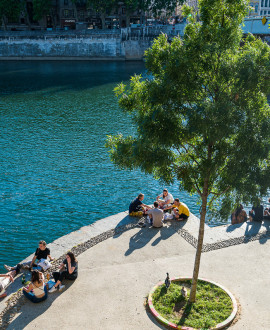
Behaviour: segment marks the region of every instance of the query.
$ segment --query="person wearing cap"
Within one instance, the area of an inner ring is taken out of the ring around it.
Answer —
[[[164,190],[163,188],[163,193],[157,196],[156,200],[158,203],[160,208],[165,208],[174,202],[174,198],[173,198],[172,194],[170,194],[166,188]]]
[[[185,203],[181,202],[180,201],[177,197],[176,199],[175,197],[173,205],[166,207],[165,210],[167,210],[172,209],[176,220],[187,220],[190,215],[190,212],[188,207]]]

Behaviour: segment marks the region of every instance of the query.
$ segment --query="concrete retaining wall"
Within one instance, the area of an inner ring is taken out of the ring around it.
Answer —
[[[151,40],[130,40],[122,41],[121,38],[101,38],[95,39],[91,38],[65,39],[35,39],[25,38],[18,40],[6,39],[0,40],[0,60],[35,59],[79,59],[96,59],[131,60],[142,60],[145,50],[151,46]]]

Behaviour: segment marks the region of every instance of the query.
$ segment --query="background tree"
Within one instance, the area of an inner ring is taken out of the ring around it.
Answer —
[[[254,202],[258,196],[265,194],[270,186],[270,118],[270,112],[266,96],[270,90],[270,50],[268,45],[250,35],[244,40],[240,26],[245,16],[248,4],[243,0],[202,0],[198,3],[202,22],[196,22],[195,16],[189,19],[191,23],[187,25],[183,39],[175,38],[170,44],[165,35],[161,35],[146,53],[146,66],[151,78],[143,80],[141,76],[131,77],[130,88],[121,83],[116,89],[116,94],[119,98],[119,104],[124,110],[131,113],[137,133],[133,136],[124,137],[120,135],[108,137],[107,146],[110,150],[111,159],[118,167],[131,169],[138,168],[168,183],[177,178],[181,189],[198,195],[201,204],[198,243],[194,266],[193,277],[189,301],[195,302],[197,284],[203,241],[206,213],[213,205],[216,198],[221,202],[220,214],[226,217],[238,202]],[[190,14],[191,9],[186,8],[186,13]]]
[[[17,20],[19,17],[21,10],[23,7],[23,5],[24,1],[16,0],[0,0],[0,14],[2,22],[3,28],[4,26],[4,30],[6,30],[7,19],[10,18]]]
[[[171,14],[175,9],[177,6],[183,4],[184,0],[131,0],[125,0],[124,3],[126,7],[127,19],[127,26],[129,26],[129,18],[132,13],[137,10],[139,10],[142,12],[149,12],[156,17],[156,16],[160,16],[161,12],[166,12],[167,14]]]
[[[88,0],[87,5],[88,3],[88,6],[96,11],[100,16],[102,24],[102,29],[105,29],[106,25],[105,24],[105,16],[111,14],[112,10],[117,6],[118,8],[118,1],[112,0]]]
[[[33,18],[35,21],[39,21],[40,20],[46,16],[51,14],[52,5],[52,1],[50,0],[32,0],[33,6]]]

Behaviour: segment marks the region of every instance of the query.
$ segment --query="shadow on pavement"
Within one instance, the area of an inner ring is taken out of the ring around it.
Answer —
[[[125,256],[127,256],[134,252],[134,251],[142,248],[154,238],[154,236],[159,235],[152,243],[151,246],[156,246],[160,241],[165,240],[166,240],[172,236],[172,235],[177,233],[177,229],[181,228],[180,227],[170,224],[166,223],[162,228],[158,228],[150,227],[147,224],[145,228],[142,228],[130,238],[129,247],[127,251],[125,252]],[[179,225],[184,227],[184,223]]]
[[[228,233],[232,232],[237,229],[242,227],[243,226],[245,225],[243,224],[247,224],[250,222],[242,222],[244,223],[234,224],[230,224],[228,227],[227,225],[226,232],[230,232]]]
[[[241,229],[243,233],[241,236],[244,236],[244,243],[247,243],[252,240],[252,238],[256,236],[261,231],[262,237],[259,238],[259,242],[264,245],[266,242],[270,237],[269,238],[270,230],[270,220],[265,220],[261,222],[257,221],[253,221],[251,222],[249,221],[237,224],[231,225],[229,225],[226,229],[226,233],[230,233],[237,229]],[[263,233],[261,230],[263,229]]]
[[[152,314],[148,308],[146,309],[146,313],[148,317],[153,323],[156,327],[156,328],[163,329],[167,329],[162,325],[157,321],[157,320]]]
[[[120,220],[120,222],[116,225],[114,229],[115,233],[113,236],[113,238],[117,238],[117,237],[121,236],[122,233],[128,231],[126,230],[133,229],[140,221],[144,221],[144,218],[132,217],[127,214],[124,218]]]
[[[245,238],[244,242],[246,243],[250,241],[252,237],[252,236],[256,236],[259,232],[261,228],[262,224],[262,222],[257,222],[251,221],[253,222],[247,222],[246,225],[245,235],[244,233]]]
[[[154,236],[158,234],[159,230],[160,229],[154,229],[147,227],[146,228],[142,228],[130,238],[129,247],[127,251],[125,252],[125,256],[127,256],[129,255],[136,250],[139,249],[143,248]]]
[[[47,311],[48,309],[58,297],[61,294],[68,290],[75,281],[65,281],[64,283],[66,287],[63,292],[48,293],[48,298],[44,301],[40,303],[35,304],[31,302],[23,296],[19,298],[16,304],[16,309],[17,310],[13,311],[19,315],[9,324],[8,329],[20,330],[23,329],[35,319]],[[10,310],[2,317],[5,322],[5,318],[9,319]],[[45,328],[42,326],[41,324],[41,328]]]

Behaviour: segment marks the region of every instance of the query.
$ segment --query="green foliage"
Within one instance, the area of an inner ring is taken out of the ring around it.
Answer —
[[[52,0],[33,0],[33,19],[37,21],[41,19],[45,16],[49,14],[52,7]]]
[[[110,11],[109,12],[116,6],[117,6],[118,2],[114,0],[87,0],[87,5],[92,8],[99,13],[106,13],[106,11]]]
[[[15,19],[17,19],[19,16],[20,12],[22,9],[25,1],[15,0],[0,0],[0,13],[1,19],[3,16],[7,17],[11,17]]]
[[[181,5],[185,1],[181,0],[131,0],[124,0],[124,3],[127,9],[127,10],[131,12],[136,10],[151,11],[155,16],[160,15],[162,11],[166,10],[168,13],[172,13],[176,7],[177,5]]]
[[[42,19],[45,15],[49,14],[51,7],[51,2],[46,0],[33,0],[33,16],[34,20],[38,21],[38,20]]]
[[[189,289],[188,291],[188,295],[185,299],[181,294],[181,286],[190,286],[190,281],[183,282],[172,282],[168,290],[166,289],[165,284],[157,288],[153,295],[153,304],[158,313],[166,319],[178,325],[196,328],[206,328],[208,329],[223,321],[228,318],[232,311],[232,302],[229,296],[220,288],[210,283],[199,281],[197,291],[196,301],[193,305],[188,303]],[[175,308],[182,301],[181,308],[182,313],[175,313],[180,308]]]
[[[270,128],[270,112],[266,97],[270,90],[270,46],[251,35],[244,39],[240,25],[246,15],[247,3],[243,0],[200,0],[199,5],[201,21],[192,20],[186,27],[183,39],[175,37],[172,42],[168,41],[166,35],[160,35],[146,52],[146,66],[151,79],[144,79],[140,76],[133,76],[129,86],[119,85],[115,90],[120,106],[131,114],[137,133],[132,137],[109,137],[107,144],[113,162],[122,168],[139,168],[169,183],[175,178],[180,182],[180,188],[192,194],[196,193],[202,198],[207,197],[208,209],[214,209],[214,199],[218,198],[224,203],[220,210],[220,216],[227,217],[237,202],[252,202],[261,195],[265,195],[270,185]]]

